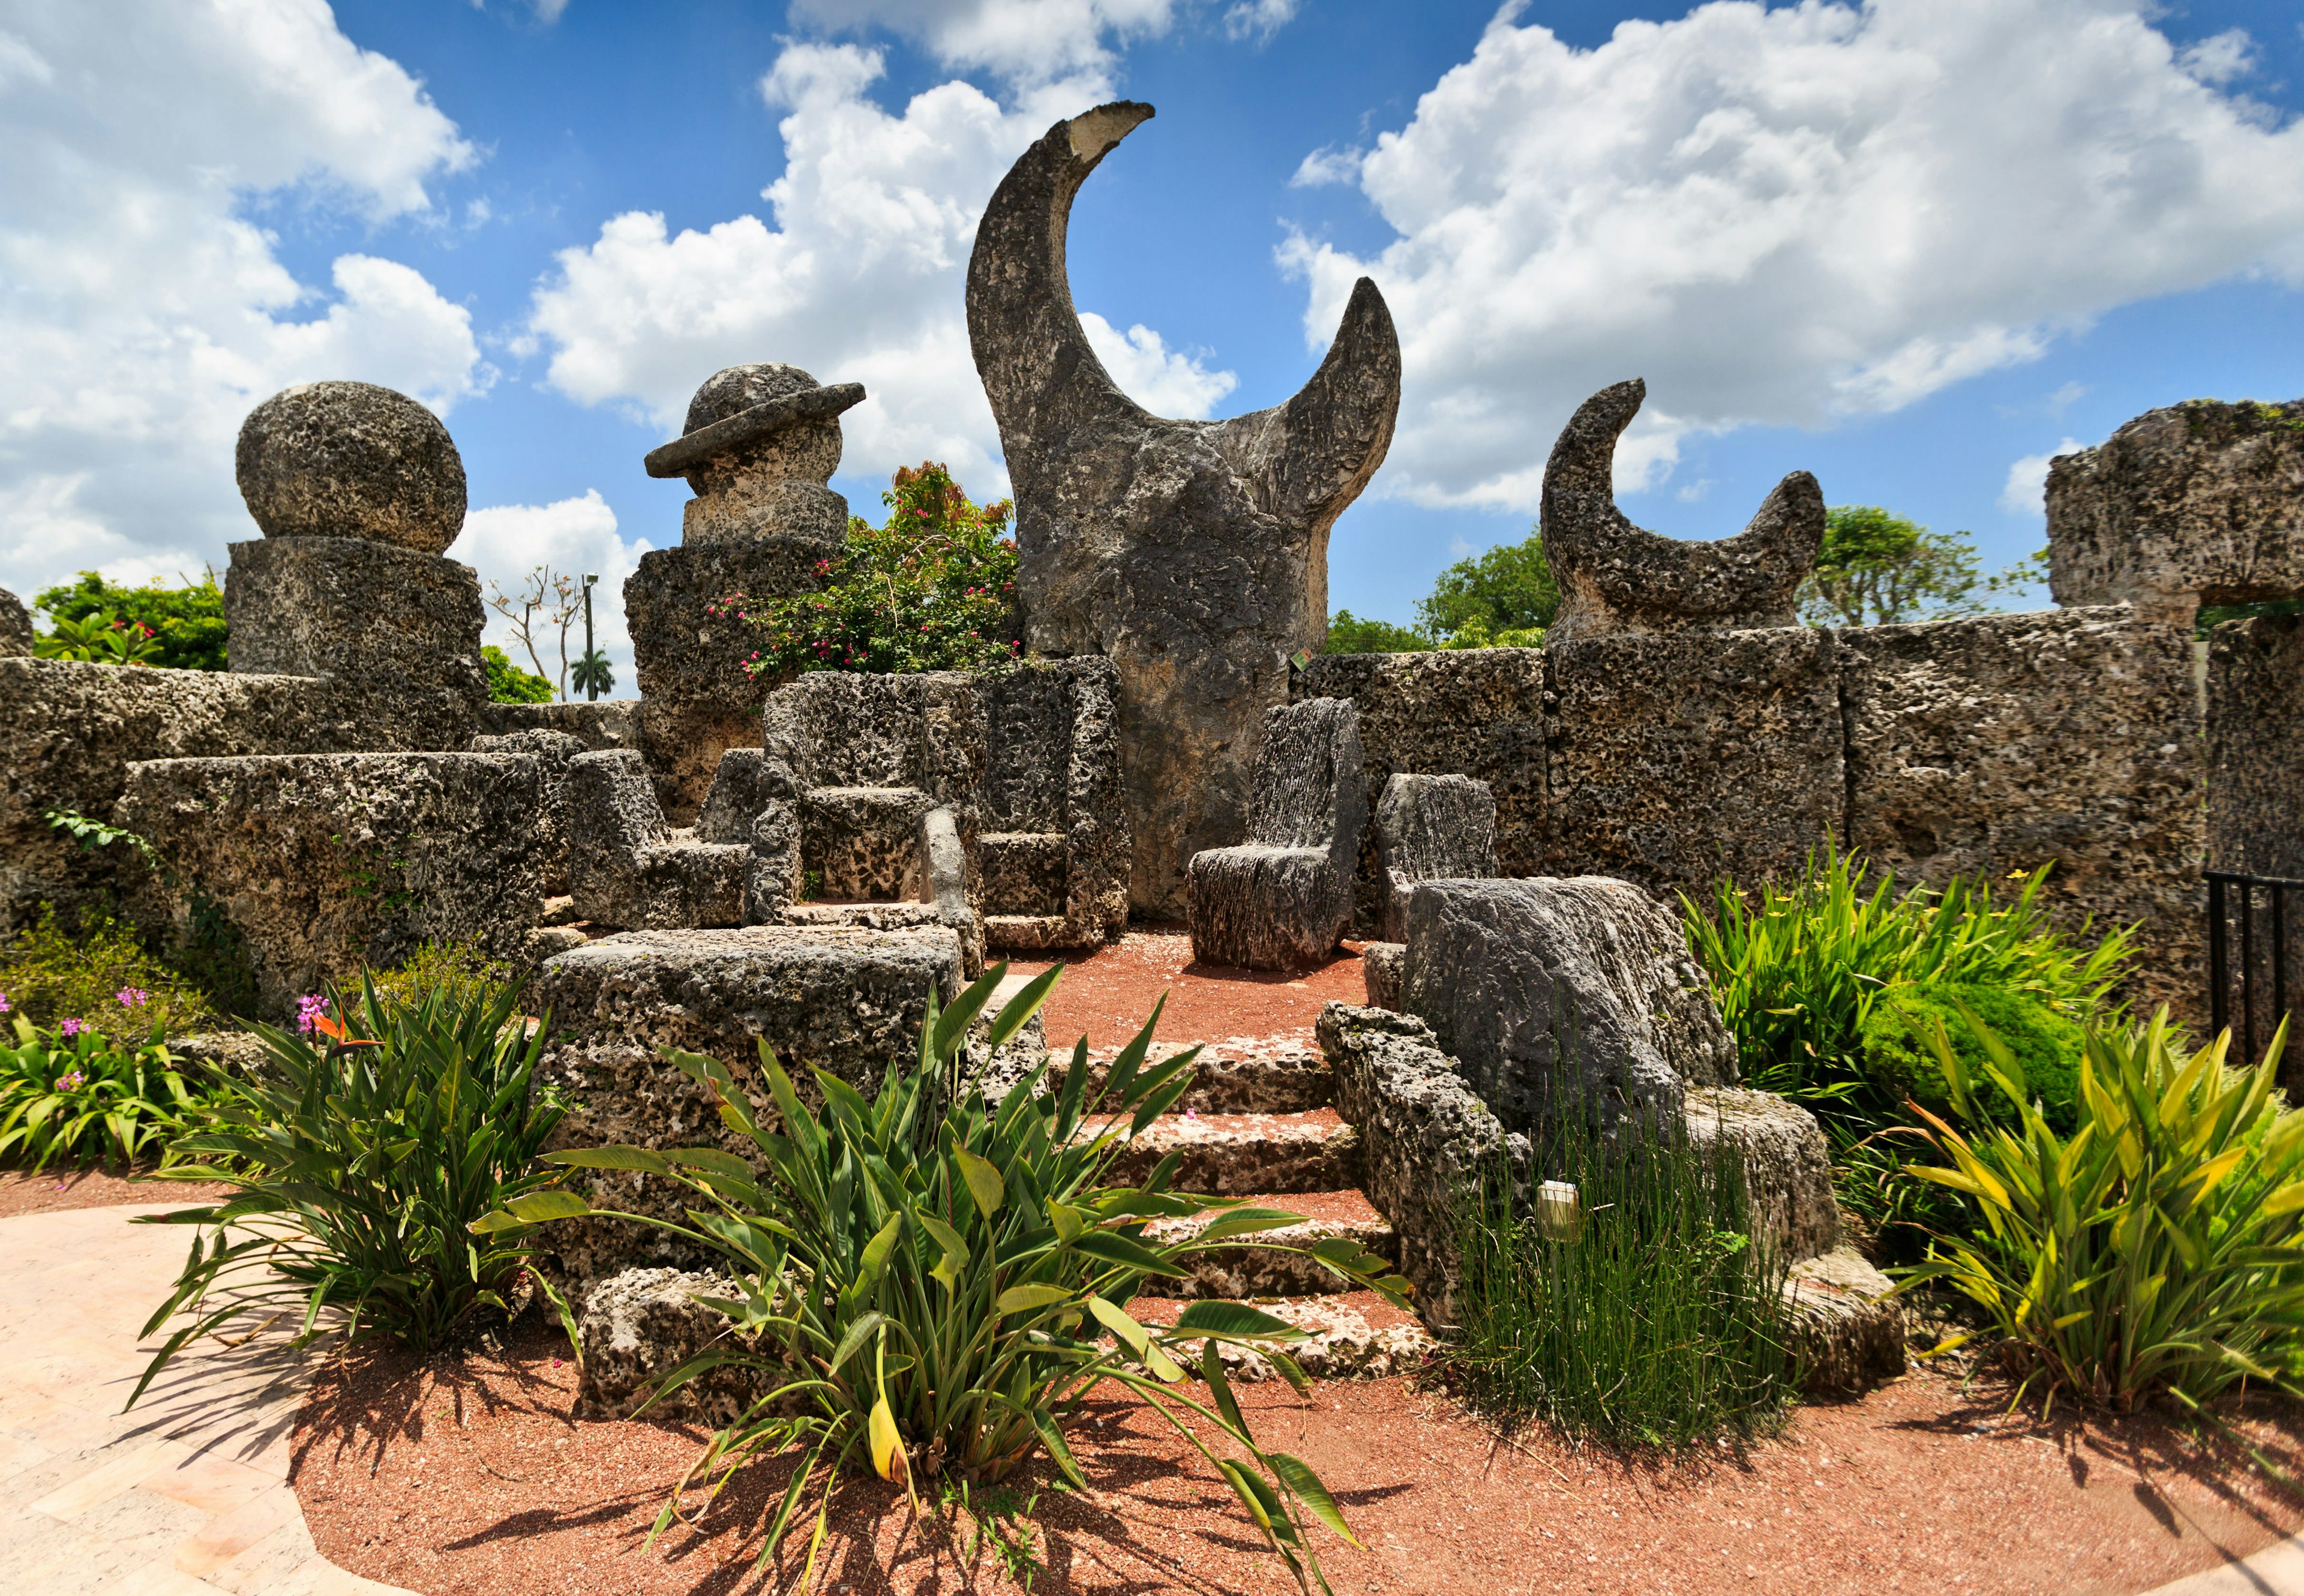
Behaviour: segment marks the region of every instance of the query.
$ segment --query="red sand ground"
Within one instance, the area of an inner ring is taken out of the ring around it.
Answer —
[[[1357,943],[1346,943],[1339,955],[1319,969],[1286,973],[1200,964],[1192,959],[1190,938],[1175,927],[1131,930],[1122,939],[1081,960],[1065,959],[1066,970],[1043,1012],[1050,1046],[1063,1049],[1084,1033],[1093,1049],[1116,1046],[1132,1038],[1165,991],[1169,997],[1155,1040],[1171,1047],[1231,1037],[1309,1036],[1321,1007],[1331,998],[1360,1005],[1367,1001]],[[1011,972],[1036,975],[1051,962],[1019,955],[1011,960]]]
[[[1320,1554],[1337,1592],[2137,1592],[2258,1549],[2304,1523],[2304,1502],[2272,1486],[2245,1457],[2159,1415],[2086,1424],[2003,1419],[2007,1393],[1922,1372],[1857,1401],[1801,1409],[1782,1439],[1666,1464],[1574,1452],[1538,1428],[1508,1442],[1407,1380],[1322,1384],[1307,1406],[1276,1382],[1240,1390],[1263,1443],[1300,1455],[1326,1478],[1368,1549],[1322,1534]],[[544,1592],[729,1592],[797,1589],[798,1552],[765,1577],[751,1568],[758,1521],[789,1476],[782,1464],[749,1469],[707,1514],[702,1534],[677,1525],[654,1550],[641,1546],[665,1490],[697,1455],[702,1432],[666,1423],[572,1422],[574,1373],[562,1340],[530,1323],[505,1354],[426,1365],[398,1353],[367,1353],[325,1371],[298,1431],[294,1481],[319,1548],[343,1567],[435,1596],[526,1596]],[[1086,1498],[1052,1489],[1042,1468],[1014,1482],[1019,1498],[1034,1494],[1039,1592],[1282,1592],[1293,1588],[1206,1466],[1137,1400],[1090,1402],[1075,1443],[1096,1492]],[[1014,1590],[952,1507],[914,1524],[896,1489],[864,1480],[842,1488],[815,1590],[855,1596]],[[2291,1473],[2304,1457],[2304,1419],[2284,1407],[2249,1419],[2247,1431]]]
[[[0,1170],[0,1218],[39,1212],[103,1206],[168,1205],[222,1200],[233,1188],[215,1183],[186,1183],[137,1180],[103,1170],[52,1169],[37,1174],[21,1170]]]

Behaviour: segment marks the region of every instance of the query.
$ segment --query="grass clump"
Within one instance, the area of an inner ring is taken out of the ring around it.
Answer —
[[[1458,1212],[1463,1276],[1457,1303],[1461,1329],[1447,1354],[1453,1380],[1473,1405],[1508,1425],[1540,1418],[1569,1436],[1620,1446],[1680,1447],[1727,1433],[1758,1434],[1775,1426],[1798,1390],[1798,1372],[1788,1347],[1783,1265],[1756,1243],[1741,1161],[1726,1141],[1698,1147],[1674,1126],[1610,1142],[1573,1115],[1541,1153],[1539,1165],[1576,1187],[1581,1219],[1563,1217],[1540,1200],[1533,1216],[1514,1218],[1500,1178],[1465,1196]]]
[[[178,1036],[212,1026],[217,1019],[207,993],[151,954],[131,930],[106,914],[91,912],[66,921],[44,904],[38,919],[0,950],[0,1012],[12,1011],[34,1025],[55,1029],[67,1020],[106,1031]]]
[[[154,1155],[167,1138],[181,1132],[198,1104],[198,1082],[187,1081],[157,1026],[141,1043],[115,1044],[104,1031],[73,1018],[43,1030],[19,1014],[13,1016],[13,1046],[0,1046],[0,1162],[29,1163],[36,1172],[54,1162],[79,1165],[100,1160],[119,1167]]]
[[[284,1312],[301,1325],[299,1346],[335,1328],[319,1318],[325,1308],[348,1312],[347,1334],[379,1333],[426,1353],[465,1337],[486,1311],[508,1312],[531,1255],[532,1227],[516,1226],[476,1237],[470,1223],[559,1176],[536,1168],[536,1157],[565,1110],[556,1093],[532,1080],[547,1031],[523,1026],[517,989],[453,996],[441,989],[390,998],[365,981],[357,1001],[337,1000],[343,1021],[313,1013],[309,1038],[258,1025],[267,1068],[251,1079],[208,1068],[210,1097],[196,1129],[173,1142],[171,1155],[189,1161],[161,1172],[161,1178],[230,1182],[235,1189],[224,1203],[137,1220],[194,1227],[191,1259],[142,1335],[180,1321],[136,1387],[137,1396],[182,1346],[242,1316]]]
[[[2091,1405],[2124,1411],[2161,1390],[2195,1406],[2250,1380],[2304,1396],[2304,1115],[2288,1109],[2274,1087],[2285,1025],[2259,1065],[2236,1071],[2226,1065],[2229,1033],[2187,1056],[2164,1007],[2147,1024],[2090,1030],[2080,1065],[2077,1129],[2061,1135],[2043,1111],[2015,1053],[1972,1014],[1961,1016],[1986,1061],[1973,1067],[1937,1023],[1933,1047],[1952,1108],[1951,1119],[1927,1115],[1932,1142],[1950,1165],[1916,1167],[1912,1174],[1961,1193],[1981,1218],[1969,1235],[1943,1239],[1904,1282],[1943,1281],[1978,1306],[2022,1396],[2035,1382]],[[1972,1338],[1952,1337],[1940,1352]]]
[[[477,1000],[490,1003],[522,985],[520,972],[511,964],[489,953],[474,938],[445,941],[427,940],[393,971],[369,973],[368,979],[383,1002],[404,1006],[421,1003],[436,994],[451,1007],[462,1007]]]
[[[1300,1589],[1326,1588],[1311,1539],[1314,1523],[1350,1538],[1343,1516],[1316,1473],[1298,1458],[1260,1446],[1238,1406],[1219,1357],[1222,1344],[1253,1346],[1303,1393],[1308,1383],[1283,1348],[1304,1333],[1255,1307],[1211,1300],[1189,1303],[1173,1327],[1143,1325],[1125,1307],[1148,1282],[1186,1277],[1185,1255],[1300,1221],[1296,1215],[1168,1189],[1181,1154],[1172,1154],[1139,1185],[1110,1181],[1123,1146],[1189,1090],[1196,1048],[1146,1067],[1158,1010],[1118,1057],[1091,1095],[1083,1039],[1058,1091],[1039,1094],[1046,1061],[993,1100],[968,1061],[1004,1045],[1045,999],[1062,967],[1041,974],[988,1022],[982,1054],[965,1043],[1006,968],[999,965],[941,1009],[932,990],[917,1056],[893,1063],[872,1097],[826,1070],[813,1071],[814,1109],[764,1042],[757,1076],[778,1109],[776,1129],[758,1121],[730,1069],[715,1059],[667,1048],[663,1056],[715,1094],[722,1120],[757,1146],[759,1164],[717,1149],[610,1147],[551,1155],[557,1166],[647,1172],[694,1193],[688,1223],[624,1213],[716,1254],[731,1278],[727,1295],[699,1297],[733,1320],[724,1340],[665,1377],[658,1397],[724,1364],[761,1370],[770,1388],[736,1423],[716,1433],[656,1521],[659,1535],[682,1513],[690,1482],[707,1481],[707,1503],[748,1456],[792,1455],[799,1464],[768,1523],[758,1561],[765,1568],[817,1496],[801,1588],[809,1587],[837,1480],[851,1469],[902,1483],[917,1508],[920,1486],[942,1480],[995,1486],[1039,1452],[1076,1488],[1087,1488],[1063,1429],[1089,1393],[1109,1383],[1133,1392],[1205,1456]],[[1402,1301],[1407,1286],[1359,1244],[1339,1237],[1310,1250],[1338,1278]],[[517,1196],[475,1228],[491,1235],[593,1211],[572,1192]],[[1147,1237],[1148,1220],[1213,1210],[1223,1213],[1193,1238],[1167,1245]],[[1188,1368],[1207,1384],[1204,1397],[1184,1388]]]

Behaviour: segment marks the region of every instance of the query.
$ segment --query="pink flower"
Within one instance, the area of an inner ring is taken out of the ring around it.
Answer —
[[[317,1020],[327,1015],[328,999],[321,994],[308,994],[299,998],[298,1027],[300,1034],[309,1036],[315,1032]]]
[[[76,1035],[87,1028],[82,1021],[77,1018],[67,1018],[62,1021],[59,1028],[62,1035],[68,1036]]]
[[[0,993],[0,1014],[11,1013],[12,1006],[4,993]]]
[[[116,1000],[124,1007],[135,1007],[147,1004],[149,996],[148,990],[124,986],[115,993]]]
[[[75,1090],[85,1084],[86,1077],[80,1070],[74,1069],[59,1077],[56,1083],[57,1090],[69,1091]]]

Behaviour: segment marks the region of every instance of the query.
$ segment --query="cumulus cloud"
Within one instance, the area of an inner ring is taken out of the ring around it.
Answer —
[[[595,488],[581,495],[541,505],[512,505],[470,510],[449,556],[473,566],[482,578],[483,589],[516,596],[527,573],[541,565],[578,577],[591,573],[601,578],[595,590],[595,641],[615,666],[617,696],[631,696],[638,691],[621,594],[623,584],[651,546],[646,539],[627,539],[619,535],[617,516]],[[533,669],[510,621],[492,608],[485,641],[503,648],[514,663]],[[547,637],[539,624],[536,641],[547,675],[558,681],[557,634]],[[583,648],[580,612],[568,631],[568,657],[572,666]]]
[[[1355,276],[1376,276],[1401,327],[1407,373],[1390,488],[1423,502],[1531,509],[1550,443],[1575,403],[1610,381],[1646,376],[1651,402],[1619,463],[1619,481],[1661,482],[1688,431],[1755,423],[1817,425],[1842,414],[1894,410],[1969,376],[2037,358],[2058,336],[2113,305],[2257,269],[2304,282],[2304,132],[2223,90],[2250,59],[2244,36],[2222,36],[2183,54],[2120,0],[1873,0],[1868,5],[1712,4],[1670,22],[1626,21],[1598,48],[1575,49],[1507,7],[1466,61],[1424,95],[1406,128],[1382,135],[1352,175],[1397,240],[1368,259],[1301,235],[1285,241],[1279,259],[1308,283],[1307,338],[1330,336]],[[1299,171],[1301,183],[1334,177],[1340,157],[1318,151]]]
[[[320,0],[164,0],[121,10],[0,0],[0,581],[24,592],[89,566],[131,580],[221,564],[224,542],[252,532],[233,482],[232,442],[241,417],[258,399],[294,382],[347,376],[405,389],[443,412],[487,382],[465,309],[447,302],[411,267],[364,252],[337,258],[326,290],[296,281],[249,213],[256,206],[326,208],[379,224],[430,208],[428,183],[471,164],[475,152],[401,66],[346,39]]]
[[[924,46],[945,66],[986,68],[1020,85],[1042,84],[1076,77],[1107,78],[1116,61],[1107,36],[1122,40],[1166,32],[1175,18],[1175,0],[793,0],[789,14],[793,24],[837,34],[880,26]],[[1252,8],[1292,7],[1293,0],[1256,0]]]
[[[1252,38],[1260,43],[1266,41],[1294,18],[1300,0],[1238,0],[1225,10],[1223,20],[1227,35],[1235,39]]]
[[[2086,446],[2067,436],[2056,448],[2038,454],[2021,457],[2011,463],[1999,500],[2001,506],[2012,514],[2037,515],[2045,514],[2045,488],[2051,462],[2058,456],[2078,451]]]
[[[852,45],[790,46],[763,81],[762,94],[786,113],[780,124],[788,165],[764,191],[775,225],[750,215],[671,235],[661,215],[634,212],[611,217],[590,245],[565,250],[533,299],[529,333],[551,351],[546,381],[577,403],[623,404],[669,435],[678,432],[695,386],[715,369],[743,361],[779,360],[805,367],[822,382],[862,381],[870,397],[843,418],[846,471],[876,475],[929,458],[944,461],[979,498],[1008,491],[995,426],[971,359],[963,314],[964,273],[978,219],[1000,176],[1055,118],[1094,105],[1110,87],[1092,82],[1030,96],[1011,109],[964,81],[931,87],[893,115],[865,97],[884,69],[880,53]],[[1200,416],[1235,383],[1139,326],[1122,334],[1091,313],[1082,320],[1118,382],[1152,409]]]

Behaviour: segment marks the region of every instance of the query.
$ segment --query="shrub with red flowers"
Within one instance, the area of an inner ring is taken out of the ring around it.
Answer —
[[[710,607],[715,615],[733,616],[758,629],[761,645],[744,663],[750,676],[771,681],[800,672],[827,670],[888,674],[944,669],[981,670],[1011,663],[1021,653],[1014,622],[1015,545],[1007,531],[1012,510],[1008,500],[976,505],[940,463],[898,470],[883,500],[890,514],[879,529],[852,516],[843,555],[818,565],[826,586],[817,592],[756,601],[733,594]]]

